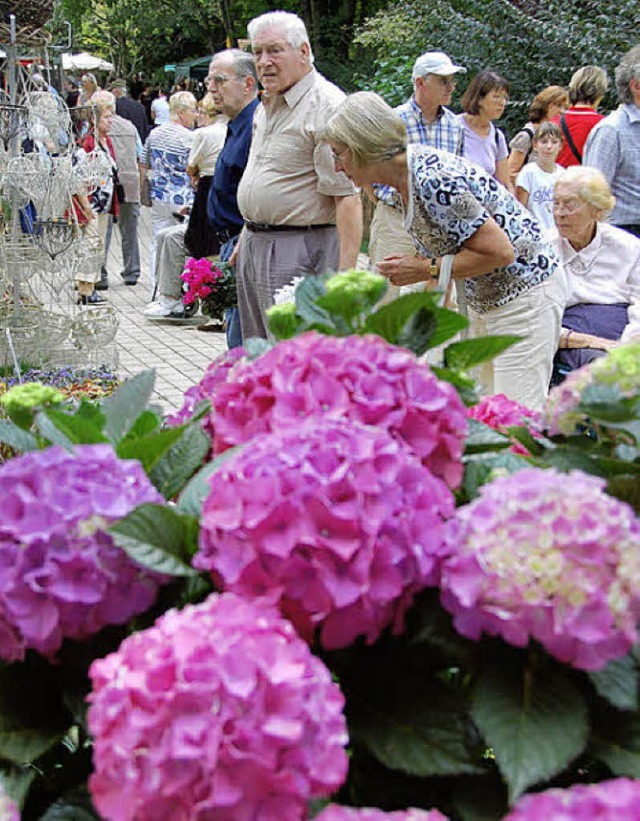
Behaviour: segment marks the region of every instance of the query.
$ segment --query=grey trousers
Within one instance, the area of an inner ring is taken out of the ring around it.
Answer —
[[[118,217],[118,226],[120,230],[124,268],[121,274],[123,278],[137,279],[140,275],[140,258],[138,236],[138,222],[140,214],[140,203],[120,203],[120,213]]]
[[[238,301],[243,340],[253,337],[268,338],[266,310],[273,305],[274,293],[297,277],[337,270],[339,258],[339,241],[336,227],[313,230],[270,232],[255,232],[245,229],[241,237],[236,270]]]
[[[157,291],[158,295],[174,300],[180,299],[182,282],[180,277],[184,269],[186,258],[186,251],[184,243],[184,237],[187,226],[187,222],[175,224],[171,227],[160,230],[156,238],[156,280],[158,284]]]

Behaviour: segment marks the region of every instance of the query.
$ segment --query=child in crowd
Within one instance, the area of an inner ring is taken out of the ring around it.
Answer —
[[[516,182],[516,197],[537,219],[543,230],[553,230],[555,226],[552,207],[554,185],[563,168],[555,162],[562,146],[562,134],[559,126],[550,122],[544,122],[538,128],[532,139],[534,151],[538,154],[536,161],[526,164],[517,175]]]

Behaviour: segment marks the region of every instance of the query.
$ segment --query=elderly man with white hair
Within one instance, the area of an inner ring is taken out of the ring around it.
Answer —
[[[296,276],[352,267],[356,262],[362,234],[362,208],[357,188],[343,174],[336,171],[330,149],[318,139],[318,134],[344,96],[343,92],[314,70],[312,53],[305,25],[296,15],[275,10],[249,22],[248,31],[259,79],[264,89],[262,104],[256,110],[252,143],[246,169],[238,189],[238,205],[245,221],[237,257],[238,302],[243,337],[267,337],[265,312],[273,303],[273,294]]]
[[[590,133],[586,143],[583,164],[600,170],[609,184],[616,203],[609,219],[612,224],[640,237],[640,45],[636,45],[624,55],[615,71],[616,86],[621,103],[618,108],[598,124]]]
[[[155,280],[157,235],[163,229],[176,225],[173,213],[177,211],[187,211],[193,200],[193,189],[186,171],[188,160],[194,137],[193,130],[197,116],[197,101],[191,92],[178,92],[169,99],[170,121],[153,129],[146,140],[141,160],[142,173],[150,172],[152,211],[152,239],[150,253],[150,270],[151,292],[153,298],[156,284]]]
[[[464,129],[460,120],[448,107],[459,74],[466,73],[464,66],[454,64],[447,54],[439,51],[430,51],[422,54],[415,61],[412,72],[413,94],[406,102],[395,109],[406,125],[408,142],[413,144],[427,145],[462,156],[464,140]],[[386,258],[395,260],[407,257],[406,264],[410,264],[414,257],[414,248],[411,238],[404,228],[402,215],[394,206],[393,189],[388,186],[374,186],[377,203],[370,231],[369,254],[371,262],[375,267]],[[399,290],[392,287],[390,297]]]

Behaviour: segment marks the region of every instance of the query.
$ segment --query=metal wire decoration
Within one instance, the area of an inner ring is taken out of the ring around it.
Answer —
[[[31,91],[24,95],[22,102],[27,111],[27,130],[30,137],[43,143],[49,152],[57,155],[71,144],[71,120],[67,106],[61,98],[52,93],[44,91]]]
[[[1,234],[0,239],[0,265],[4,270],[6,279],[20,282],[27,281],[38,270],[42,267],[45,258],[40,248],[33,240],[31,236],[24,234]]]
[[[33,226],[33,234],[35,242],[52,260],[69,249],[77,235],[77,224],[69,217],[56,217],[48,219],[35,219]]]
[[[0,99],[0,139],[5,150],[9,151],[11,141],[17,138],[25,137],[26,133],[27,110],[25,106],[13,104]]]
[[[71,339],[74,345],[79,348],[100,348],[112,342],[116,336],[119,324],[119,317],[111,304],[98,307],[84,309],[78,315],[71,325]]]

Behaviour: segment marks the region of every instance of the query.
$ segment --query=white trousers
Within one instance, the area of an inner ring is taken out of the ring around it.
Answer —
[[[180,208],[172,203],[168,203],[157,201],[153,201],[151,208],[152,228],[152,236],[150,248],[150,278],[151,298],[153,299],[154,293],[156,289],[156,268],[157,238],[160,231],[164,229],[174,227],[178,224],[172,213]]]
[[[512,334],[521,336],[522,340],[491,361],[479,366],[477,374],[483,394],[503,394],[533,410],[541,410],[546,400],[552,369],[554,355],[557,349],[566,295],[565,279],[562,271],[558,271],[548,279],[503,306],[481,315],[469,308],[470,331],[473,337],[500,334]]]

